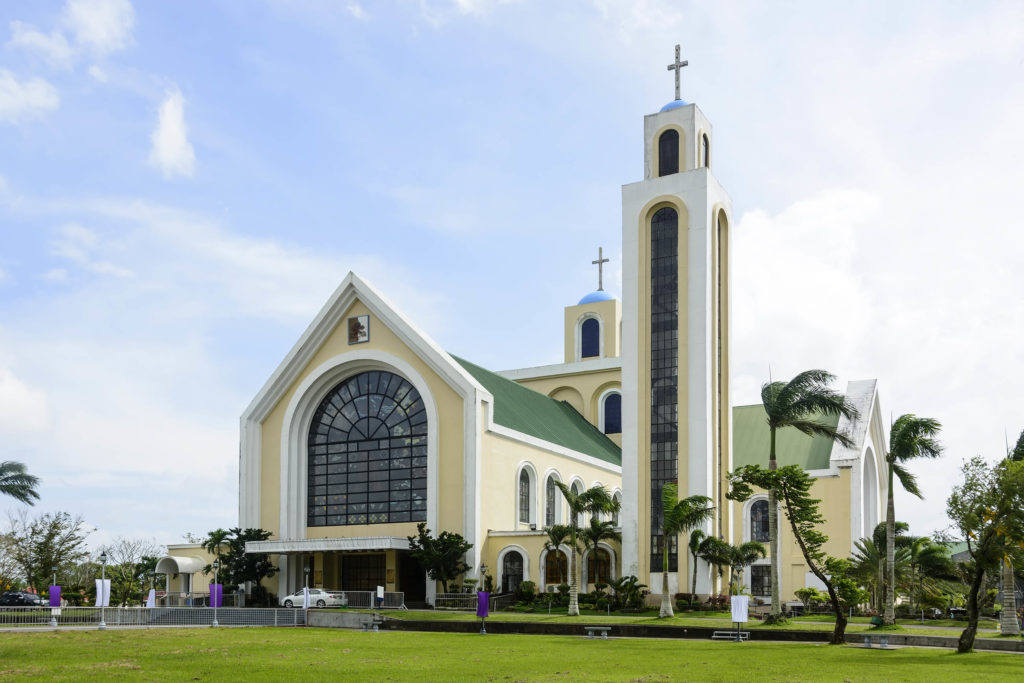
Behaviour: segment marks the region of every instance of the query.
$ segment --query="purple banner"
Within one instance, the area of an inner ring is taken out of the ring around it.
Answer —
[[[478,598],[477,617],[484,618],[489,617],[489,602],[490,592],[478,592],[477,594]]]
[[[212,607],[222,607],[223,595],[223,584],[210,584],[210,598],[211,596],[210,605]]]
[[[49,607],[60,607],[61,605],[60,599],[61,593],[61,586],[57,585],[53,585],[49,587]]]

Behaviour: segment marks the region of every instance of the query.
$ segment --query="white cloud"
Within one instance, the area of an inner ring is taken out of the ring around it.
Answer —
[[[49,421],[47,399],[45,392],[30,387],[13,374],[8,368],[0,366],[0,435],[6,435],[37,432],[45,429]]]
[[[39,53],[52,66],[60,68],[69,68],[74,60],[74,49],[62,33],[54,31],[49,34],[44,34],[31,25],[20,21],[12,21],[10,25],[12,36],[7,45]]]
[[[95,81],[102,83],[106,82],[109,78],[108,74],[100,66],[93,64],[88,69],[88,73]]]
[[[57,89],[46,81],[40,78],[32,78],[19,82],[10,71],[5,69],[0,69],[0,122],[15,123],[26,118],[39,115],[44,112],[54,110],[59,107],[60,99]]]
[[[345,6],[349,14],[353,17],[360,20],[364,20],[368,18],[365,10],[359,3],[352,1]]]
[[[83,267],[87,271],[101,275],[108,275],[116,277],[129,277],[133,275],[131,270],[115,265],[108,260],[96,258],[94,254],[101,246],[101,241],[97,232],[74,223],[69,223],[60,227],[58,231],[58,238],[52,242],[53,253]],[[64,280],[68,274],[62,269],[54,269],[43,276],[48,280],[59,281]]]
[[[68,0],[61,17],[61,25],[73,35],[76,43],[98,55],[102,55],[123,49],[131,44],[134,21],[134,10],[129,0]]]
[[[187,129],[184,117],[185,100],[179,89],[175,87],[168,91],[159,109],[157,126],[151,136],[152,147],[149,159],[150,164],[160,169],[166,179],[178,175],[190,177],[194,174],[195,160],[194,150],[187,137]]]

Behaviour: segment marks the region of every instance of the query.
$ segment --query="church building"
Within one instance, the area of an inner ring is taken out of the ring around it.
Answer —
[[[407,604],[432,603],[439,589],[410,556],[408,540],[422,521],[434,532],[458,532],[471,543],[468,578],[494,577],[496,591],[512,591],[522,581],[534,581],[542,592],[566,581],[568,547],[547,550],[545,527],[567,521],[568,511],[555,481],[579,491],[600,484],[622,505],[611,518],[623,538],[586,553],[581,564],[581,587],[631,574],[658,594],[664,553],[668,553],[671,592],[689,592],[693,567],[685,539],[660,535],[662,485],[676,481],[681,496],[700,494],[712,499],[716,515],[703,531],[732,543],[767,540],[767,495],[741,503],[726,500],[728,472],[743,464],[768,464],[768,428],[761,405],[732,407],[730,396],[730,280],[731,200],[712,172],[714,130],[699,108],[678,98],[678,47],[676,99],[643,119],[643,178],[622,188],[622,301],[604,292],[600,272],[607,259],[598,251],[599,288],[564,309],[564,363],[495,372],[447,353],[371,284],[350,272],[244,412],[241,419],[238,527],[260,527],[273,533],[268,541],[247,544],[248,552],[269,552],[281,572],[265,584],[280,596],[309,583],[326,589],[401,591]],[[800,465],[816,478],[815,495],[823,500],[829,553],[846,558],[859,538],[871,534],[886,496],[882,463],[887,451],[876,381],[851,381],[846,392],[860,410],[860,419],[839,426],[856,444],[851,449],[820,437],[779,433],[779,463]],[[792,600],[796,589],[815,584],[782,518],[780,538],[783,601]],[[204,554],[195,545],[178,545],[163,562],[168,574],[180,574],[183,590]],[[756,598],[769,599],[768,560],[747,569],[743,580]],[[697,593],[724,592],[723,579],[698,559]]]

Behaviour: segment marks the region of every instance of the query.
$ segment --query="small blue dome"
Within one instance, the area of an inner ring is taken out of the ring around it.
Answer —
[[[690,104],[685,101],[679,99],[671,102],[667,104],[660,109],[660,112],[664,112],[686,106]]]
[[[605,301],[614,300],[614,297],[607,292],[602,290],[598,290],[590,293],[585,296],[579,301],[577,305],[593,303]]]

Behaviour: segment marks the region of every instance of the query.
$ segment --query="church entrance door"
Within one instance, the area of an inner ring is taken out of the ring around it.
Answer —
[[[397,590],[404,592],[404,598],[407,605],[411,602],[419,603],[425,601],[426,577],[425,571],[409,552],[400,552],[398,556],[398,583]]]
[[[509,593],[517,591],[519,586],[523,580],[523,573],[524,561],[522,556],[518,551],[512,550],[505,554],[502,564],[502,593]]]

